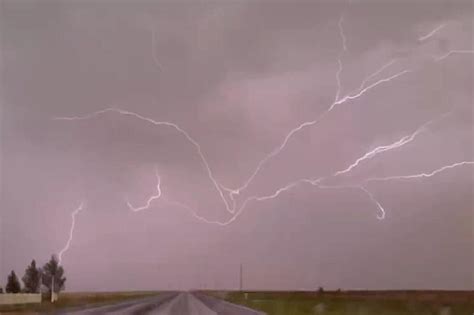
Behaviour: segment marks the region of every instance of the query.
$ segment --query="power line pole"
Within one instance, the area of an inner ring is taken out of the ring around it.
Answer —
[[[51,287],[51,303],[54,303],[55,302],[54,295],[54,275],[52,276]]]
[[[243,291],[243,265],[244,264],[240,263],[240,280],[239,285],[240,291]]]

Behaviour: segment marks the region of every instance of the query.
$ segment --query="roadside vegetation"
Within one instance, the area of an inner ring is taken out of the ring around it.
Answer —
[[[464,291],[455,292],[445,291],[353,291],[335,291],[325,292],[321,289],[316,292],[227,292],[226,294],[213,292],[213,295],[224,297],[228,302],[244,305],[254,309],[263,311],[270,315],[391,315],[474,315],[474,292]]]

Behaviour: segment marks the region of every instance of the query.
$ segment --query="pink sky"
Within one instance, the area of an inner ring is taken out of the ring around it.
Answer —
[[[218,184],[232,188],[241,186],[265,157],[279,146],[290,130],[323,114],[335,99],[340,59],[340,96],[352,95],[367,77],[392,60],[396,60],[366,85],[407,70],[411,71],[334,108],[319,123],[296,133],[281,152],[267,162],[246,189],[235,197],[238,207],[249,197],[269,195],[296,179],[328,176],[327,185],[360,185],[367,178],[426,173],[460,161],[473,161],[473,57],[472,6],[466,2],[449,3],[426,1],[363,1],[341,2],[313,1],[248,1],[220,2],[198,1],[117,2],[101,1],[2,1],[1,20],[2,83],[1,122],[0,276],[4,281],[12,268],[20,275],[33,257],[42,265],[52,253],[58,253],[68,241],[72,211],[84,200],[87,206],[78,214],[70,249],[63,256],[69,290],[178,289],[203,287],[237,288],[239,264],[244,263],[245,287],[256,289],[348,288],[379,289],[473,289],[473,165],[461,165],[428,178],[365,183],[368,190],[386,211],[384,220],[378,220],[379,208],[362,189],[323,189],[303,183],[271,200],[249,203],[237,219],[225,227],[198,221],[188,210],[157,198],[146,211],[131,212],[125,201],[143,205],[156,190],[155,166],[159,172],[163,197],[186,204],[207,220],[228,221],[233,215],[227,212],[194,146],[176,130],[111,112],[86,120],[64,121],[51,118],[86,115],[113,106],[157,120],[176,123],[198,142]],[[410,143],[364,162],[349,174],[331,179],[333,173],[346,167],[374,148],[393,143],[450,110],[450,115],[430,125]],[[342,53],[340,17],[347,50]],[[442,60],[435,59],[457,50]]]

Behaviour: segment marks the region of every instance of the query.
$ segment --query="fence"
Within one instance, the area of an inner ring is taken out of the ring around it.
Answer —
[[[41,294],[35,294],[20,293],[16,294],[0,294],[0,305],[16,304],[37,303],[41,303]]]

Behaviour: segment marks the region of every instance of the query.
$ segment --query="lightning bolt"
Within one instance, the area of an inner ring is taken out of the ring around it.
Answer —
[[[153,201],[161,197],[161,200],[169,205],[176,206],[183,208],[189,211],[192,216],[198,220],[205,223],[212,224],[216,224],[222,226],[226,226],[236,220],[239,215],[243,212],[249,202],[256,201],[263,201],[276,198],[282,193],[287,191],[295,187],[300,184],[305,183],[315,185],[322,179],[300,179],[278,189],[273,193],[269,195],[261,196],[253,196],[246,199],[238,210],[234,212],[232,216],[228,220],[224,221],[210,220],[205,218],[199,215],[197,211],[191,207],[181,202],[169,199],[162,195],[160,185],[159,177],[157,177],[157,194],[150,197],[147,202],[145,206],[139,207],[134,207],[128,204],[130,210],[135,212],[150,208]]]
[[[299,179],[287,185],[276,190],[272,193],[268,195],[260,196],[254,196],[246,198],[240,207],[234,212],[230,218],[224,221],[210,220],[198,215],[196,210],[185,204],[180,202],[174,201],[166,200],[169,204],[181,207],[187,210],[191,213],[193,217],[202,222],[209,224],[213,224],[221,226],[227,226],[234,222],[243,212],[247,205],[252,202],[259,202],[277,198],[281,193],[286,192],[299,185],[305,183],[315,185],[321,180],[319,179]]]
[[[198,215],[196,211],[190,207],[182,203],[176,202],[170,202],[170,203],[184,208],[190,211],[195,218],[202,222],[210,224],[215,224],[221,226],[227,226],[234,222],[244,210],[249,202],[256,201],[264,201],[276,198],[282,193],[289,191],[299,185],[304,183],[312,185],[322,189],[359,189],[366,194],[379,211],[376,217],[380,220],[386,219],[386,210],[370,191],[364,185],[332,185],[334,186],[320,184],[325,178],[322,177],[317,179],[300,179],[276,190],[272,194],[261,196],[255,196],[247,198],[242,205],[233,215],[230,219],[223,221],[209,220]],[[377,181],[382,181],[410,179],[431,177],[443,171],[465,165],[474,165],[474,161],[464,161],[441,167],[429,173],[423,173],[411,175],[395,176],[376,178],[371,178],[364,180],[364,182]]]
[[[389,67],[397,61],[397,59],[393,59],[389,61],[389,62],[385,64],[376,71],[363,80],[358,90],[356,91],[360,91],[364,89],[367,83],[368,82],[375,77],[381,73],[387,68]]]
[[[76,215],[83,210],[84,206],[84,202],[80,202],[82,203],[71,213],[72,221],[72,222],[69,233],[69,237],[64,247],[59,251],[58,256],[58,263],[61,264],[63,255],[66,253],[69,248],[73,238],[74,228],[75,230]]]
[[[361,185],[357,186],[351,185],[345,185],[331,186],[322,184],[326,179],[351,172],[356,167],[362,162],[375,156],[381,153],[399,148],[406,144],[411,142],[430,125],[443,119],[452,113],[451,111],[427,122],[426,122],[415,130],[411,135],[405,136],[390,145],[380,146],[368,152],[358,159],[345,169],[337,172],[327,177],[322,177],[315,179],[300,179],[290,183],[276,190],[271,194],[263,196],[253,196],[246,199],[245,200],[242,205],[234,214],[231,218],[224,222],[208,220],[198,215],[196,211],[190,207],[182,203],[174,202],[172,203],[190,211],[195,218],[206,223],[224,226],[228,225],[236,220],[237,218],[243,211],[249,202],[256,201],[263,201],[276,198],[282,193],[286,192],[303,183],[309,184],[324,189],[341,189],[354,188],[359,189],[365,193],[376,206],[379,211],[377,218],[382,221],[385,218],[386,212],[383,206],[367,188]],[[450,167],[449,166],[435,172],[436,173]],[[390,180],[395,178],[386,178]]]
[[[402,137],[401,139],[389,145],[384,146],[380,146],[368,152],[354,162],[344,170],[336,172],[330,176],[326,177],[322,177],[315,179],[301,179],[293,182],[283,187],[278,189],[273,194],[257,197],[256,195],[245,200],[242,206],[231,219],[222,225],[226,225],[234,221],[237,217],[244,209],[247,203],[251,201],[264,201],[278,197],[283,192],[285,192],[303,183],[310,184],[325,189],[339,189],[356,188],[361,190],[368,195],[371,201],[376,205],[380,212],[376,217],[380,220],[384,220],[386,212],[384,208],[371,192],[365,187],[361,185],[358,186],[348,185],[331,186],[322,184],[326,179],[351,172],[356,167],[365,160],[370,159],[380,153],[396,149],[404,145],[413,141],[415,137],[425,130],[430,125],[443,119],[452,113],[451,111],[444,114],[439,117],[426,122],[414,131],[411,135]],[[435,174],[445,169],[454,167],[458,165],[445,167],[435,172]]]
[[[363,190],[369,197],[371,201],[375,203],[380,212],[377,216],[377,219],[382,220],[385,218],[386,213],[384,208],[383,207],[377,200],[374,196],[368,189],[363,186],[359,186],[361,190]]]
[[[156,31],[154,26],[152,26],[151,35],[151,48],[153,62],[157,69],[161,71],[162,69],[162,67],[156,55]]]
[[[171,200],[163,196],[161,188],[161,178],[158,171],[155,166],[155,173],[157,181],[156,188],[156,193],[150,196],[144,206],[134,207],[127,199],[126,203],[130,211],[137,212],[144,210],[149,209],[154,201],[160,199],[166,204],[174,206],[178,206],[187,210],[191,213],[191,215],[200,221],[207,223],[214,224],[220,223],[217,221],[207,220],[207,219],[199,215],[198,212],[185,204],[177,201]]]
[[[196,210],[185,204],[177,201],[167,199],[167,198],[163,197],[164,202],[172,206],[176,206],[180,208],[182,208],[188,211],[194,218],[203,223],[217,225],[221,226],[225,226],[229,224],[226,222],[222,222],[215,220],[210,220],[202,216],[200,216]]]
[[[389,77],[382,79],[381,79],[366,87],[359,91],[358,93],[350,95],[346,95],[346,96],[333,103],[330,108],[331,111],[336,105],[340,105],[350,100],[352,100],[356,99],[360,97],[368,91],[379,85],[383,83],[389,82],[399,77],[408,73],[412,72],[412,70],[403,70]]]
[[[54,117],[53,120],[65,120],[67,121],[92,119],[93,118],[109,112],[115,112],[120,114],[134,117],[154,125],[172,127],[184,136],[197,150],[202,162],[205,167],[209,178],[212,182],[220,197],[225,206],[225,210],[232,214],[236,211],[236,202],[234,197],[247,188],[266,163],[276,156],[284,149],[291,138],[300,131],[308,127],[315,125],[334,109],[335,105],[340,105],[351,100],[355,100],[379,85],[389,82],[407,73],[412,72],[409,70],[404,70],[396,74],[379,80],[365,87],[365,86],[354,94],[349,94],[344,97],[339,99],[338,92],[336,94],[336,100],[330,105],[328,109],[324,112],[315,120],[305,122],[290,131],[284,138],[280,145],[277,147],[261,160],[248,179],[240,187],[232,189],[221,184],[216,180],[204,154],[198,142],[189,135],[186,131],[176,124],[168,121],[157,121],[134,112],[113,108],[108,108],[81,116],[63,117]],[[343,28],[343,16],[338,23],[342,44],[341,57],[346,48],[346,40]],[[364,81],[369,80],[388,66],[384,65],[383,67],[367,77]],[[228,192],[232,205],[228,202],[224,195],[224,191]],[[342,71],[342,62],[339,62],[339,66],[337,78]],[[337,90],[340,91],[340,83]]]
[[[385,209],[377,200],[374,196],[366,187],[359,185],[360,186],[348,185],[334,186],[322,185],[321,183],[324,178],[310,179],[300,179],[290,183],[283,187],[279,188],[272,193],[267,195],[247,197],[239,209],[228,219],[224,221],[212,220],[207,219],[197,214],[197,211],[187,205],[180,202],[166,200],[170,205],[174,205],[188,210],[194,218],[204,223],[216,225],[224,227],[229,225],[235,221],[243,212],[249,203],[254,202],[261,202],[277,198],[283,193],[287,192],[296,187],[302,184],[308,184],[323,189],[359,189],[366,194],[369,198],[377,207],[380,213],[376,216],[379,220],[383,220],[385,217]]]
[[[443,55],[438,57],[434,57],[435,61],[439,62],[454,54],[474,54],[474,50],[450,50],[450,51]]]
[[[276,198],[282,193],[287,191],[301,184],[305,183],[324,189],[341,189],[354,188],[359,189],[365,193],[376,206],[380,212],[377,216],[378,220],[383,220],[385,218],[386,212],[384,208],[371,192],[364,185],[326,185],[322,184],[325,180],[339,175],[348,173],[360,164],[364,160],[370,159],[380,153],[396,149],[404,145],[413,141],[415,137],[425,130],[430,125],[443,119],[452,113],[451,111],[444,114],[439,117],[426,122],[414,131],[411,135],[402,137],[401,139],[389,145],[378,147],[368,152],[345,169],[341,171],[336,172],[330,176],[326,177],[322,177],[315,179],[310,179],[304,178],[290,183],[285,186],[278,189],[272,194],[264,196],[254,196],[246,199],[242,205],[232,218],[225,222],[219,222],[220,225],[227,225],[235,220],[241,214],[248,202],[253,201],[263,201]],[[364,180],[365,182],[386,180],[403,179],[408,179],[424,177],[430,177],[448,169],[463,165],[474,164],[474,161],[465,161],[442,167],[432,172],[405,176],[396,176],[381,178],[372,178]],[[215,221],[207,223],[216,223]]]
[[[215,188],[219,194],[224,204],[227,211],[232,213],[234,209],[233,210],[224,196],[223,190],[215,178],[207,160],[203,152],[199,143],[193,138],[186,131],[176,124],[171,122],[165,121],[157,121],[155,120],[130,111],[120,109],[112,108],[107,108],[83,116],[63,117],[54,117],[53,120],[64,120],[68,121],[81,120],[86,120],[91,119],[109,112],[114,112],[126,116],[130,116],[154,125],[157,126],[163,126],[173,128],[186,138],[196,149],[199,156],[207,172],[209,178],[213,184]]]
[[[446,24],[442,24],[438,26],[430,32],[424,35],[419,37],[418,40],[419,41],[421,42],[424,41],[433,36],[439,31],[446,26]]]
[[[345,174],[351,171],[359,165],[364,161],[372,158],[381,153],[399,148],[411,142],[431,124],[435,123],[444,118],[452,112],[448,112],[443,115],[439,118],[433,119],[425,123],[413,132],[411,135],[405,136],[400,139],[389,145],[380,146],[366,153],[361,157],[359,158],[345,169],[335,172],[333,176],[337,176],[340,175]]]
[[[347,38],[346,38],[343,26],[344,19],[344,15],[341,15],[341,16],[338,22],[338,26],[341,39],[342,43],[342,50],[341,54],[347,51]]]
[[[376,218],[381,220],[385,218],[385,211],[383,207],[366,187],[361,185],[357,186],[330,186],[321,184],[328,178],[348,173],[364,161],[368,160],[381,153],[401,147],[413,141],[432,121],[427,122],[410,135],[406,136],[391,144],[378,147],[368,152],[344,169],[336,172],[330,176],[315,179],[307,178],[297,180],[277,189],[271,194],[260,196],[254,196],[246,198],[238,209],[236,205],[236,200],[233,198],[247,188],[264,166],[267,163],[284,149],[291,138],[300,131],[308,127],[316,125],[338,105],[361,98],[367,93],[379,86],[397,79],[413,71],[410,69],[406,69],[368,84],[371,81],[394,63],[397,59],[393,59],[379,68],[373,73],[364,78],[357,90],[353,91],[342,97],[341,92],[342,88],[341,77],[343,70],[342,56],[347,50],[346,37],[344,33],[343,22],[343,14],[338,22],[339,34],[343,46],[338,56],[338,68],[336,72],[337,89],[334,101],[314,120],[304,122],[289,131],[278,146],[257,163],[256,168],[240,187],[232,189],[224,186],[217,181],[198,142],[183,129],[174,123],[166,121],[157,121],[130,111],[113,108],[108,108],[81,116],[65,117],[56,117],[55,120],[80,120],[91,119],[109,112],[113,112],[123,115],[130,116],[157,126],[164,126],[173,128],[181,134],[195,147],[210,180],[223,201],[226,211],[232,215],[228,220],[222,221],[209,220],[199,215],[197,211],[186,205],[177,201],[169,200],[162,196],[159,176],[155,169],[157,177],[157,189],[155,194],[150,197],[144,206],[134,207],[127,201],[129,209],[135,212],[149,208],[154,200],[161,198],[165,203],[181,207],[187,210],[197,219],[203,222],[222,226],[226,226],[235,221],[240,215],[249,203],[265,201],[276,198],[280,195],[302,184],[309,184],[322,189],[339,189],[356,188],[364,192],[380,211]],[[365,182],[385,180],[406,179],[432,176],[446,169],[462,165],[474,163],[470,161],[466,161],[446,166],[427,174],[420,174],[366,179]],[[453,54],[474,53],[470,50],[453,50],[435,60],[440,61]],[[441,27],[418,39],[425,40],[435,34]],[[154,48],[155,44],[154,30],[152,36],[152,43],[154,60],[157,65]],[[228,193],[232,204],[228,202],[224,196],[224,191]]]
[[[243,185],[237,188],[233,189],[222,186],[224,190],[228,191],[232,198],[232,195],[238,195],[241,191],[246,189],[262,169],[265,164],[284,150],[289,141],[294,135],[308,127],[316,125],[337,106],[349,101],[359,98],[372,89],[384,83],[389,82],[412,71],[410,70],[403,70],[391,76],[379,80],[363,88],[332,103],[327,110],[322,113],[317,119],[311,121],[307,121],[292,129],[285,137],[279,146],[275,148],[272,152],[263,158],[258,164],[249,178],[245,181]],[[382,67],[372,74],[367,77],[364,81],[368,81],[390,65],[383,65]],[[389,64],[393,64],[393,62],[389,62]]]
[[[134,207],[126,198],[126,202],[128,207],[131,211],[136,212],[144,210],[149,208],[154,200],[156,200],[160,198],[162,194],[161,187],[160,188],[161,182],[161,178],[156,167],[155,168],[155,174],[157,179],[156,194],[150,196],[144,206]]]
[[[347,51],[346,38],[343,27],[344,15],[341,15],[341,16],[338,22],[339,33],[341,38],[342,44],[342,49],[338,56],[338,69],[336,73],[337,90],[336,93],[334,102],[337,102],[339,98],[342,88],[341,77],[340,77],[343,70],[343,67],[342,58],[345,52]]]
[[[468,165],[474,165],[474,161],[463,161],[455,163],[448,165],[446,165],[435,170],[429,173],[423,173],[408,175],[393,176],[383,177],[377,177],[369,178],[365,180],[366,182],[377,181],[403,180],[405,180],[427,178],[434,176],[441,172],[452,169],[458,167]]]
[[[359,185],[339,185],[333,186],[323,185],[318,183],[316,187],[323,189],[358,189],[365,193],[369,198],[376,206],[378,209],[380,213],[376,216],[378,220],[383,220],[385,217],[386,213],[384,208],[381,204],[375,197],[365,186]]]

